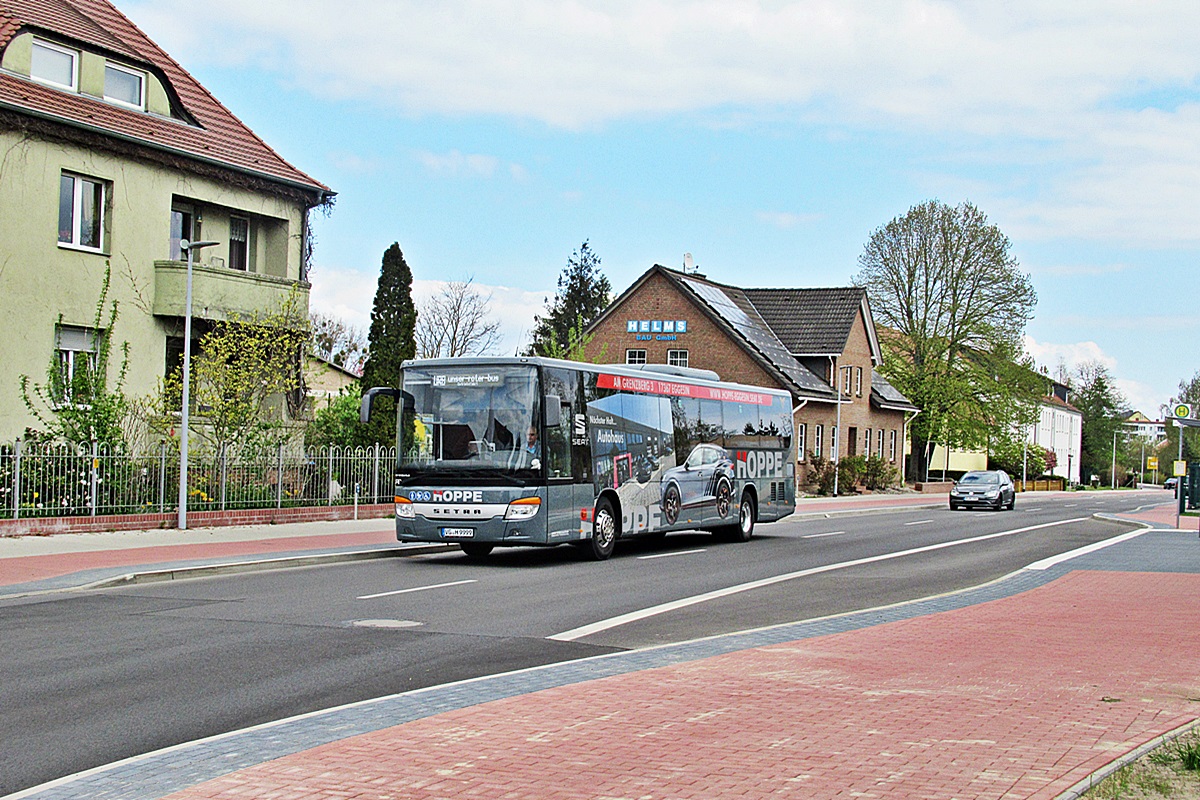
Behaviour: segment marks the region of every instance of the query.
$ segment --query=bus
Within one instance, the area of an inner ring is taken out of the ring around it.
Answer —
[[[693,529],[707,530],[726,541],[748,541],[757,523],[777,520],[794,512],[796,459],[791,396],[787,391],[720,382],[715,372],[662,365],[603,365],[534,357],[480,358],[405,360],[398,388],[372,387],[362,399],[361,418],[366,422],[379,395],[397,399],[397,459],[395,475],[395,532],[398,541],[456,543],[469,558],[484,558],[497,546],[574,544],[591,560],[608,559],[618,539]]]

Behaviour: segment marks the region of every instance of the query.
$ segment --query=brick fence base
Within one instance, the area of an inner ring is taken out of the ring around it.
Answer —
[[[12,520],[0,520],[0,536],[43,535],[67,533],[96,532],[175,528],[178,518],[176,513],[163,514],[132,514],[89,517],[35,517]],[[223,527],[322,521],[346,520],[355,518],[355,506],[339,505],[287,508],[247,509],[219,511],[188,511],[188,528]],[[390,516],[395,512],[393,503],[358,505],[357,516],[361,519],[376,519]]]

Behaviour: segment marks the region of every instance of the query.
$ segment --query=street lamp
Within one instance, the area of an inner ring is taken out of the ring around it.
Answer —
[[[220,244],[215,241],[189,241],[185,239],[180,241],[180,248],[187,252],[186,286],[182,399],[180,468],[178,511],[178,529],[187,530],[188,464],[189,416],[190,390],[190,360],[193,288],[193,251]]]

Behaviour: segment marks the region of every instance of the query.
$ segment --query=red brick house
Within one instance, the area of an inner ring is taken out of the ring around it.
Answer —
[[[882,354],[864,288],[790,289],[746,289],[713,282],[700,274],[687,274],[655,264],[618,297],[590,327],[586,357],[610,363],[654,363],[713,370],[725,381],[784,388],[792,393],[799,459],[797,474],[802,477],[814,452],[831,458],[853,455],[880,456],[903,470],[906,424],[919,410],[877,372]]]

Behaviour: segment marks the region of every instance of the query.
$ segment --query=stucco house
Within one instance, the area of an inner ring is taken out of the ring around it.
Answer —
[[[109,296],[121,309],[111,340],[129,342],[130,356],[126,394],[147,394],[182,355],[186,267],[180,240],[214,240],[220,244],[195,252],[193,341],[214,321],[271,308],[295,289],[307,309],[310,212],[332,201],[331,190],[284,160],[107,0],[7,0],[0,5],[0,442],[18,437],[32,421],[18,391],[20,375],[43,381],[51,364],[67,373],[90,366],[96,349],[95,311],[106,269],[112,269]]]
[[[787,389],[793,395],[793,418],[799,462],[796,471],[803,481],[813,453],[832,459],[854,455],[879,456],[903,470],[907,423],[919,410],[876,371],[883,358],[864,288],[766,289],[743,288],[716,282],[702,275],[655,265],[623,292],[588,328],[587,358],[629,364],[654,363],[714,370],[722,380]]]

